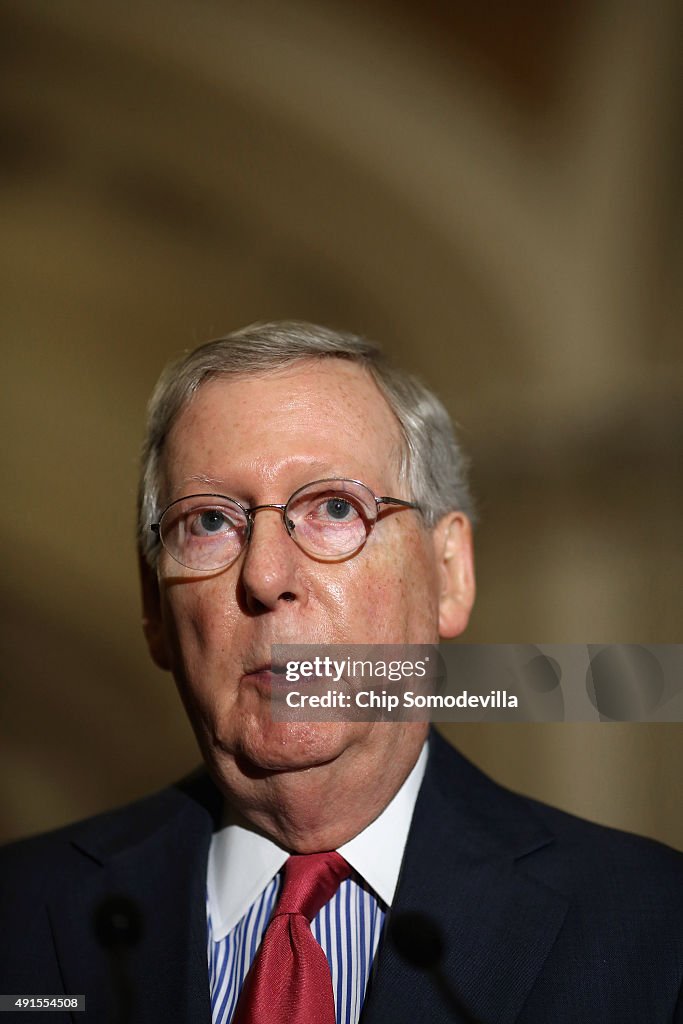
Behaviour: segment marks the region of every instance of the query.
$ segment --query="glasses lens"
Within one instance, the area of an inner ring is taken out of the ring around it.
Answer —
[[[206,571],[226,567],[237,559],[247,539],[248,533],[248,524],[246,516],[239,506],[227,499],[209,495],[200,495],[184,498],[170,506],[163,515],[160,524],[160,536],[164,547],[178,563],[188,568]]]
[[[325,480],[308,485],[297,492],[291,497],[285,512],[288,529],[293,538],[303,550],[321,559],[336,560],[353,554],[364,544],[369,531],[377,518],[377,506],[372,492],[362,484],[349,480]]]

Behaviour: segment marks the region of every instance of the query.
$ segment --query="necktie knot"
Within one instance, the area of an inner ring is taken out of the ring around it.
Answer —
[[[347,862],[335,851],[321,853],[290,856],[284,867],[283,885],[274,916],[293,914],[302,914],[310,922],[335,893],[343,880],[350,876],[351,870]]]

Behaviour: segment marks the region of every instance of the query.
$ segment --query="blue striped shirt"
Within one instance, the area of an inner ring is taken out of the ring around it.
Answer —
[[[337,892],[311,923],[312,934],[325,951],[331,969],[333,990],[335,997],[337,1024],[356,1024],[359,1018],[371,965],[377,948],[385,914],[384,905],[364,883],[351,877],[343,882]],[[215,941],[209,911],[208,922],[208,952],[213,1024],[229,1024],[244,980],[266,929],[279,894],[281,878],[279,874],[271,882],[235,928],[222,941]]]
[[[374,822],[338,851],[355,870],[311,923],[312,933],[324,951],[330,965],[338,1024],[357,1024],[387,909],[393,899],[413,810],[426,765],[427,749],[426,742],[415,766],[391,802]],[[280,870],[289,854],[265,837],[234,823],[214,835],[210,849],[207,880],[207,951],[213,1024],[230,1024],[241,988],[278,900],[281,881]]]

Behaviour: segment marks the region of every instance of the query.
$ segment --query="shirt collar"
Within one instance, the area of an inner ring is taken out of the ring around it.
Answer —
[[[213,834],[209,852],[207,878],[208,906],[214,940],[219,941],[232,930],[279,871],[289,856],[289,852],[245,823],[232,823]],[[429,747],[426,740],[417,762],[397,793],[378,817],[350,841],[339,847],[338,851],[358,874],[364,879],[387,906],[391,905],[398,882],[400,867],[417,796],[425,771]]]

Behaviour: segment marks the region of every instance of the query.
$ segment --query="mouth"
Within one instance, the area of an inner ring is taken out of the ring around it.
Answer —
[[[286,681],[284,666],[274,665],[270,662],[265,662],[248,668],[241,677],[240,683],[257,687],[259,689],[270,693],[275,690],[290,688],[291,684]]]

